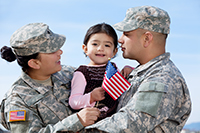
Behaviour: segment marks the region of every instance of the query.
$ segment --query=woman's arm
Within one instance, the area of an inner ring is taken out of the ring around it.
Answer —
[[[40,113],[31,108],[31,107],[24,104],[23,99],[22,99],[17,95],[13,96],[11,96],[4,101],[1,105],[4,107],[2,111],[2,112],[6,119],[9,128],[7,128],[13,132],[34,133],[53,133],[59,131],[76,132],[83,128],[85,126],[87,126],[93,124],[97,119],[99,115],[99,110],[96,108],[87,108],[83,109],[76,114],[71,115],[59,121],[56,117],[58,115],[52,115],[50,110],[43,108],[46,114],[47,114],[45,119],[44,119],[40,117]],[[9,112],[15,110],[25,110],[25,120],[23,121],[15,120],[17,121],[10,122],[10,117]],[[53,121],[53,118],[55,118],[55,121]],[[48,122],[50,124],[44,124]]]

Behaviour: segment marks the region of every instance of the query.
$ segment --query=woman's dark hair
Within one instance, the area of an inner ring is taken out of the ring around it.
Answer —
[[[104,33],[113,38],[114,46],[114,48],[117,48],[118,44],[118,38],[116,33],[112,26],[108,25],[110,24],[103,23],[99,23],[101,24],[97,24],[89,28],[84,38],[83,44],[87,45],[88,42],[91,36],[92,35],[98,33]]]
[[[18,64],[21,66],[23,71],[26,72],[27,72],[28,68],[29,70],[28,61],[31,59],[37,59],[39,54],[39,53],[34,54],[29,56],[21,56],[15,55],[10,47],[4,46],[3,46],[0,51],[1,53],[1,58],[4,59],[9,62],[15,61],[17,59]]]

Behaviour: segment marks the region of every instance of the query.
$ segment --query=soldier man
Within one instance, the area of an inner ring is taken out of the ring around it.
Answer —
[[[182,75],[178,69],[170,59],[170,54],[165,51],[166,39],[170,29],[170,18],[167,12],[159,8],[150,6],[142,6],[128,9],[124,20],[114,25],[114,29],[124,32],[119,40],[121,44],[121,49],[123,52],[123,57],[132,60],[136,60],[139,64],[129,75],[128,79],[132,86],[120,97],[118,108],[118,112],[111,116],[93,125],[86,127],[84,132],[90,132],[94,133],[99,132],[122,133],[124,132],[131,133],[159,133],[163,132],[170,133],[180,133],[189,116],[191,111],[191,102],[188,88]]]

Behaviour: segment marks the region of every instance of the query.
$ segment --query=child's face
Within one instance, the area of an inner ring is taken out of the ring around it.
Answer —
[[[86,45],[83,45],[83,49],[85,53],[90,59],[91,60],[89,64],[90,65],[99,65],[106,64],[108,61],[108,59],[113,57],[117,52],[117,48],[114,49],[114,47],[113,38],[104,33],[98,33],[91,35],[86,47]]]

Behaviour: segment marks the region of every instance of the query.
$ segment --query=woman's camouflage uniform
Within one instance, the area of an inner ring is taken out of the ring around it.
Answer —
[[[23,133],[27,132],[34,133],[32,132],[39,133],[49,133],[59,131],[63,129],[67,131],[77,132],[79,130],[83,127],[78,118],[76,114],[72,114],[72,112],[69,107],[68,102],[68,98],[70,91],[69,87],[71,79],[72,79],[72,75],[75,69],[69,66],[63,66],[61,71],[56,73],[51,76],[53,87],[49,86],[45,86],[37,83],[28,76],[23,71],[21,76],[13,85],[11,89],[7,93],[4,98],[1,105],[1,120],[3,125],[8,129],[12,129],[16,133],[18,132]],[[9,122],[9,112],[15,110],[26,110],[26,117],[25,121],[21,121]]]

